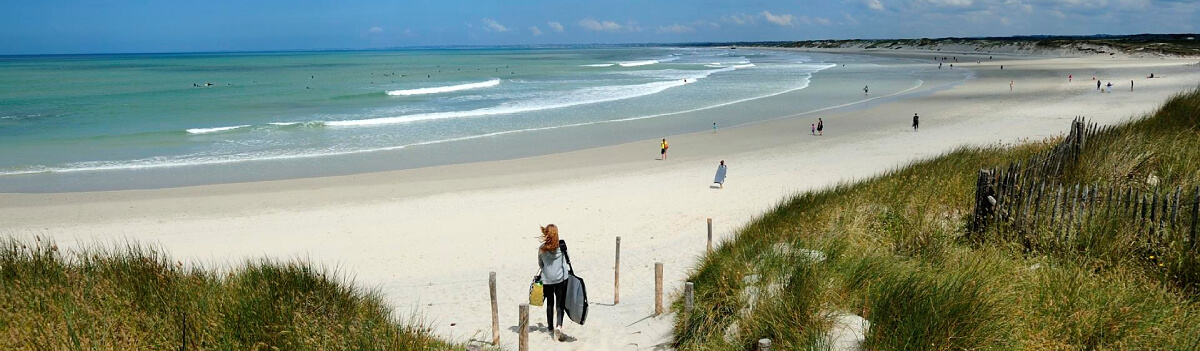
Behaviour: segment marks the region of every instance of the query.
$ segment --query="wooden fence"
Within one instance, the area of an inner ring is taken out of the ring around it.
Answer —
[[[1058,180],[1066,169],[1075,165],[1081,152],[1089,142],[1104,142],[1095,138],[1104,138],[1113,134],[1107,132],[1111,127],[1100,127],[1081,118],[1073,120],[1070,134],[1054,147],[1023,162],[1010,163],[1005,169],[981,169],[977,179],[975,206],[970,225],[971,235],[994,234],[1004,239],[1019,241],[1028,250],[1056,247],[1062,248],[1086,243],[1090,238],[1080,236],[1091,232],[1090,228],[1098,229],[1096,233],[1110,233],[1114,230],[1133,231],[1151,247],[1162,247],[1176,243],[1186,244],[1189,249],[1195,250],[1200,202],[1200,189],[1165,188],[1161,187],[1146,189],[1132,187],[1094,184],[1061,184]]]

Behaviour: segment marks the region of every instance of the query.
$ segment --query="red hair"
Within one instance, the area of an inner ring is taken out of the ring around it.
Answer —
[[[559,248],[559,241],[558,228],[554,224],[550,224],[544,227],[541,227],[542,234],[541,238],[542,244],[539,248],[541,252],[551,252]]]

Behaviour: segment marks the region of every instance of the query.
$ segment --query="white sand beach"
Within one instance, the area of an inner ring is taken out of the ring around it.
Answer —
[[[63,247],[86,245],[112,246],[128,240],[159,246],[183,261],[218,266],[261,257],[309,260],[348,275],[357,285],[378,288],[401,316],[417,315],[440,335],[459,341],[492,339],[487,274],[498,273],[501,345],[515,349],[518,305],[524,301],[530,278],[537,273],[535,258],[539,225],[557,224],[570,249],[576,272],[586,280],[592,305],[587,326],[568,324],[569,342],[555,343],[545,331],[531,333],[531,349],[653,349],[670,344],[671,315],[654,317],[654,262],[664,262],[667,291],[673,295],[682,290],[683,280],[705,250],[706,218],[712,218],[717,241],[731,237],[735,230],[792,194],[860,179],[965,145],[1022,142],[1060,135],[1078,115],[1108,125],[1150,112],[1172,94],[1200,84],[1196,59],[1148,58],[1102,55],[1068,58],[954,54],[943,52],[841,50],[833,52],[913,57],[958,56],[954,69],[975,70],[976,78],[943,90],[917,89],[904,95],[865,101],[845,108],[806,113],[718,131],[666,137],[671,145],[668,160],[658,160],[659,139],[522,159],[344,176],[150,190],[49,194],[0,194],[0,234],[50,237]],[[613,305],[614,240],[621,236],[621,303]],[[729,166],[724,190],[709,187],[721,159]],[[545,312],[536,306],[530,313],[531,324],[544,331]],[[1112,94],[1097,92],[1092,76],[1114,83]],[[819,117],[825,121],[824,136],[810,136],[809,128]],[[937,62],[912,63],[913,69],[936,69]],[[913,113],[921,115],[919,133],[910,128]]]

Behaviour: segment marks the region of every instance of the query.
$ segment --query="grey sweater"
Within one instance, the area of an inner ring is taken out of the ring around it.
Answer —
[[[544,285],[558,284],[566,280],[567,276],[566,260],[563,252],[566,248],[564,242],[560,242],[560,247],[554,251],[548,252],[541,252],[539,247],[539,266],[542,270],[541,278]]]

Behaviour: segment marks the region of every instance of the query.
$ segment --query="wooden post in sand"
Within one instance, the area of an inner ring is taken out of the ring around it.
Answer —
[[[496,276],[497,278],[496,272],[490,272],[489,277],[489,284],[492,319],[492,342],[493,346],[498,345],[499,339],[499,335],[498,304],[497,299]]]
[[[760,351],[770,351],[771,349],[771,343],[770,339],[765,338],[763,339],[758,340],[757,346],[757,350]]]
[[[519,305],[519,323],[518,327],[519,339],[519,351],[528,351],[528,343],[529,339],[528,337],[529,303],[523,303]]]
[[[664,312],[662,296],[663,290],[663,263],[659,262],[655,262],[655,315],[660,315]]]
[[[712,253],[712,240],[713,236],[712,223],[712,219],[708,217],[707,222],[707,253],[710,254]]]
[[[684,292],[684,317],[685,321],[689,319],[694,307],[694,284],[691,282],[686,282]]]
[[[620,256],[620,245],[621,237],[617,236],[616,239],[615,260],[614,269],[614,297],[613,304],[615,305],[619,303],[619,278]]]

